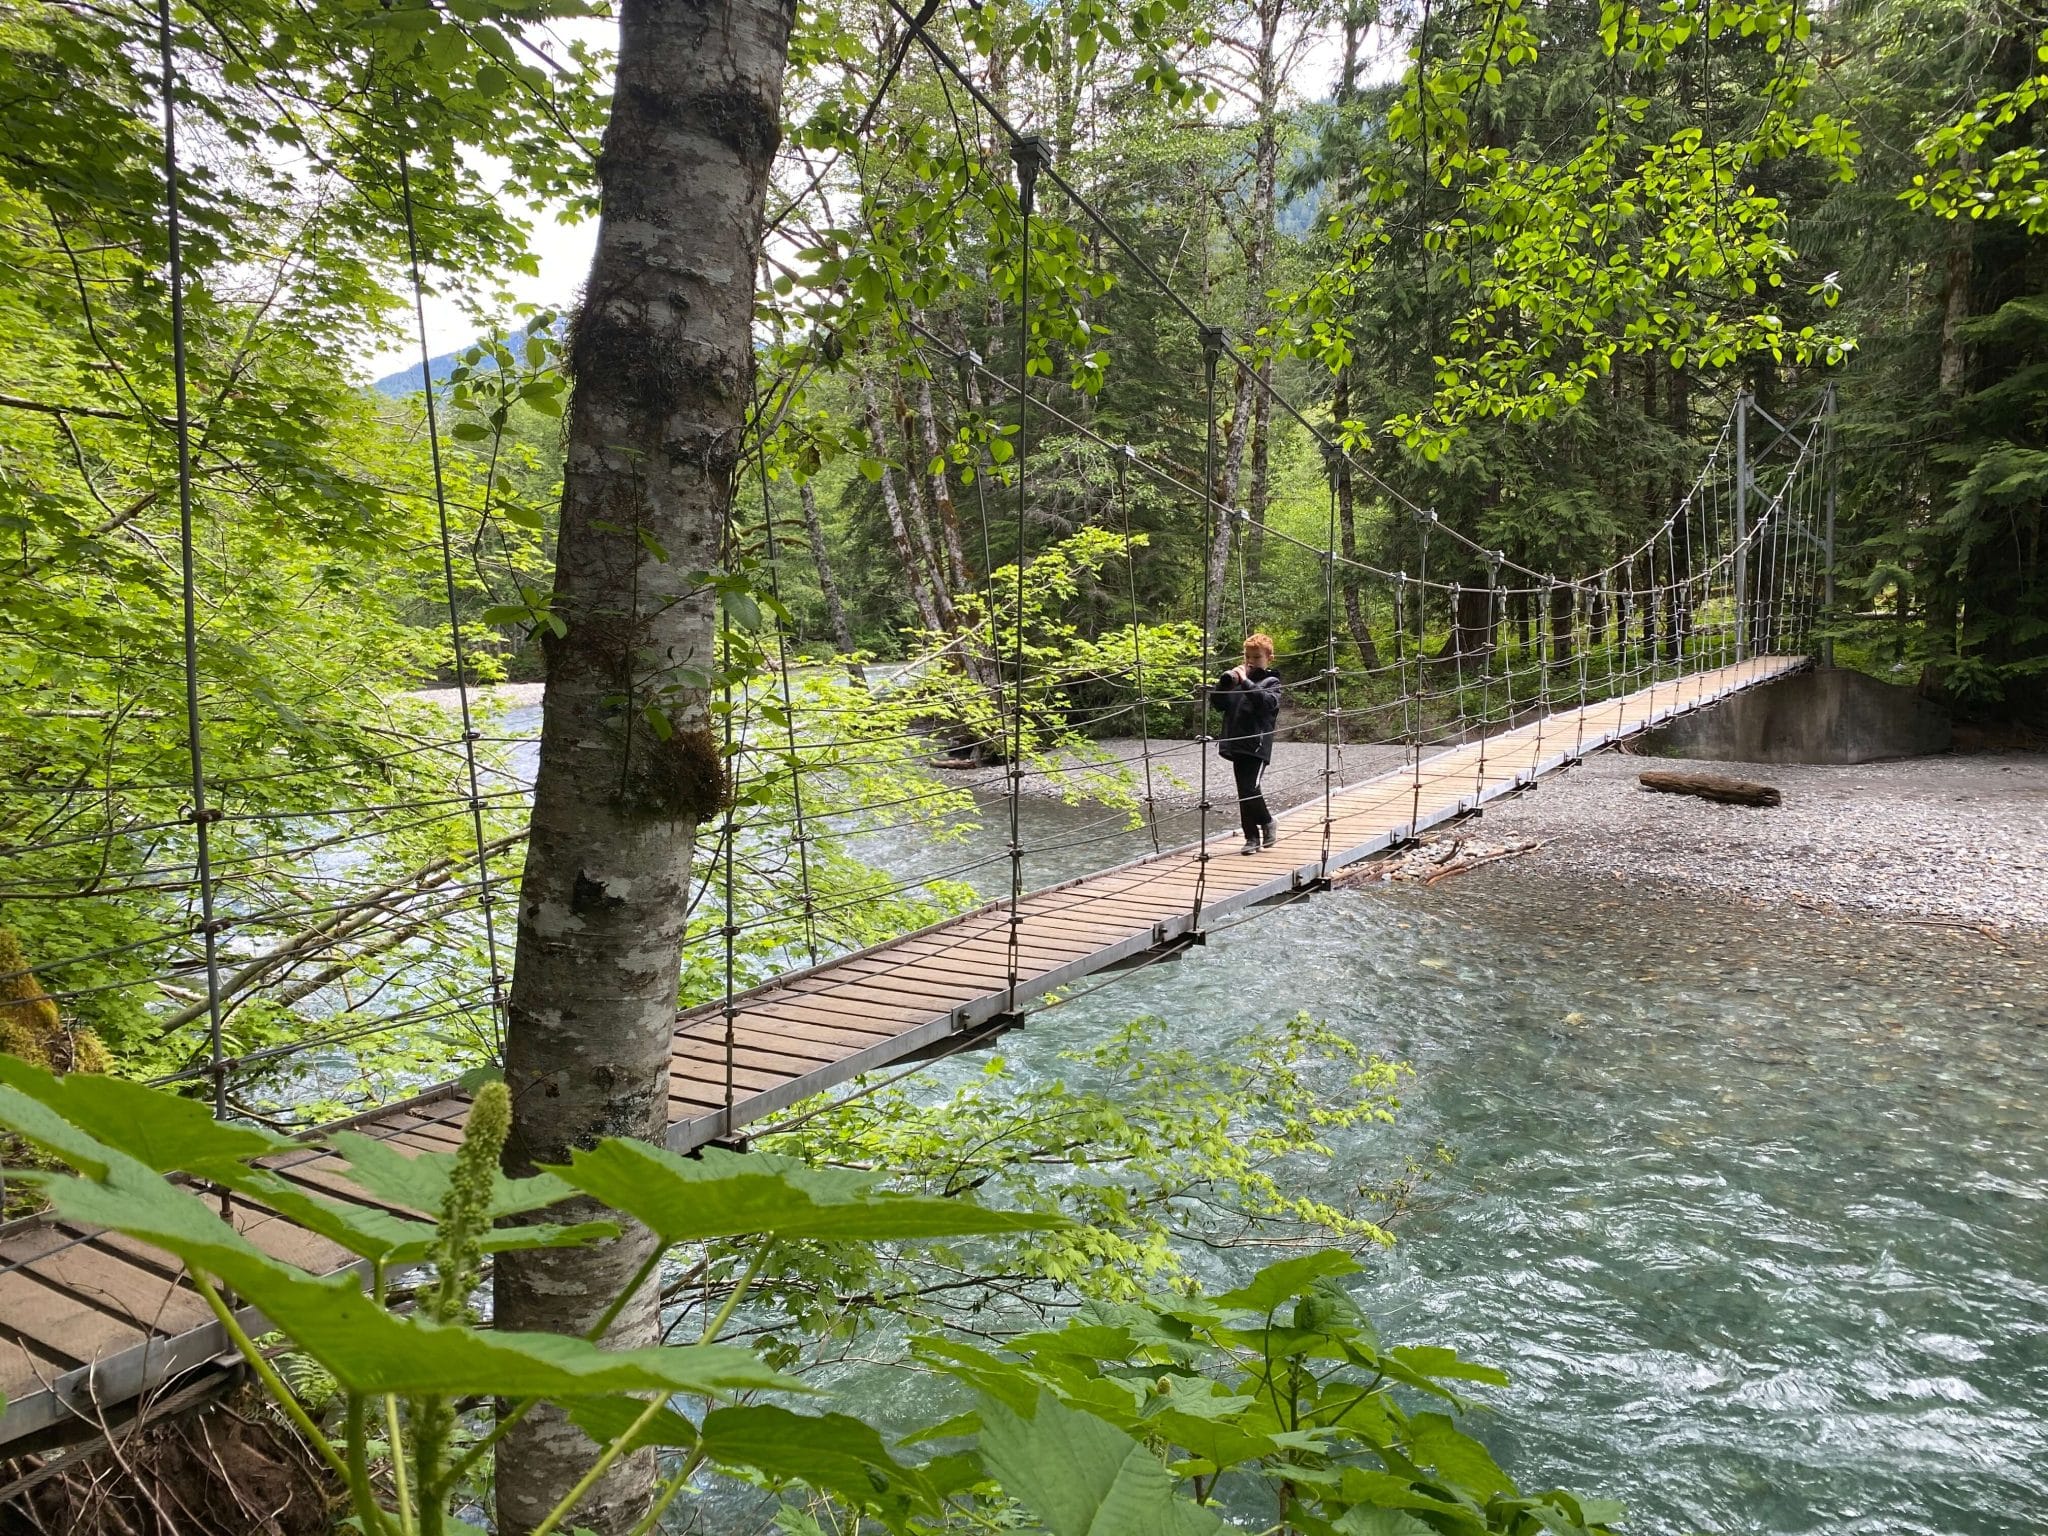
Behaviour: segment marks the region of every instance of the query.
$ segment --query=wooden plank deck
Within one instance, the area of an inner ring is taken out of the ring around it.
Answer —
[[[733,1137],[805,1099],[866,1072],[969,1040],[1048,992],[1189,938],[1256,905],[1317,887],[1334,871],[1372,857],[1651,726],[1804,667],[1805,658],[1768,656],[1693,675],[1450,748],[1279,814],[1277,847],[1244,857],[1226,782],[1210,818],[1219,830],[1207,841],[1027,895],[1015,914],[1018,986],[1008,986],[1013,919],[1006,900],[736,996],[729,1043],[723,1002],[679,1017],[670,1082],[670,1146],[682,1151]],[[224,1352],[225,1339],[169,1258],[130,1240],[38,1219],[0,1233],[0,1386],[8,1405],[0,1424],[0,1456],[22,1446],[93,1435],[122,1410]],[[355,1129],[419,1151],[456,1145],[468,1105],[452,1087],[362,1118]],[[318,1272],[347,1267],[345,1252],[259,1207],[236,1205],[236,1225],[267,1252]],[[311,1146],[278,1162],[287,1177],[324,1193],[360,1200],[331,1155]]]

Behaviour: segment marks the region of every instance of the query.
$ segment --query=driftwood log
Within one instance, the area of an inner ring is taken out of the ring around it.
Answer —
[[[1781,792],[1775,787],[1716,775],[1659,771],[1649,771],[1639,774],[1639,782],[1644,788],[1659,792],[1690,795],[1721,803],[1760,807],[1775,807],[1781,804]]]

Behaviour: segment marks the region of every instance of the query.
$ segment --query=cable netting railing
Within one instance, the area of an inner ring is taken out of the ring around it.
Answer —
[[[396,699],[379,749],[325,765],[240,762],[208,782],[206,863],[176,781],[145,773],[65,786],[30,780],[0,789],[0,898],[29,946],[0,982],[28,983],[68,1018],[140,1020],[148,1076],[208,1093],[224,1113],[302,1127],[424,1088],[495,1052],[502,983],[484,913],[514,898],[538,711],[443,696]],[[956,660],[854,682],[835,666],[774,658],[730,696],[732,809],[702,837],[679,1006],[726,1004],[765,982],[992,902],[1004,984],[1024,965],[1018,916],[1036,862],[1208,845],[1231,807],[1203,781],[1214,750],[1201,715],[1216,638],[1167,634],[1134,607],[1110,644],[1121,664],[1077,672],[1039,653],[1013,586],[993,611],[963,605],[970,625],[950,640]],[[1583,578],[1531,581],[1489,558],[1482,583],[1449,581],[1423,568],[1441,526],[1413,513],[1424,557],[1413,574],[1345,558],[1332,535],[1322,548],[1277,529],[1319,573],[1322,629],[1278,658],[1290,696],[1289,730],[1323,746],[1321,856],[1340,850],[1336,792],[1369,774],[1404,774],[1420,794],[1432,752],[1475,742],[1474,787],[1486,780],[1486,742],[1514,726],[1585,717],[1585,707],[1749,658],[1810,649],[1827,578],[1826,413],[1773,430],[1771,450],[1752,456],[1745,434],[1763,416],[1742,400],[1682,501],[1640,546]],[[133,909],[119,942],[69,950],[58,939],[64,912],[80,903]],[[1094,807],[1034,833],[1026,776],[1073,780],[1072,797]],[[1201,486],[1135,449],[1112,443],[1115,485],[1143,478],[1187,496]],[[1344,573],[1360,578],[1376,654],[1361,655],[1337,608]],[[353,801],[299,803],[297,781],[358,788]],[[962,831],[993,815],[1012,828],[999,847]],[[745,1094],[736,1045],[722,1074],[727,1101]],[[877,859],[876,847],[909,843],[916,856]],[[1209,516],[1243,520],[1242,511],[1212,502]]]
[[[1691,485],[1650,533],[1589,571],[1557,576],[1507,556],[1386,484],[1269,380],[924,35],[918,40],[1011,141],[1016,179],[1018,371],[1008,374],[905,311],[906,356],[930,379],[960,378],[973,412],[1007,411],[1016,447],[1008,470],[981,456],[972,482],[984,553],[992,520],[1004,519],[1016,554],[949,598],[950,625],[897,667],[794,660],[775,583],[785,561],[766,445],[754,444],[760,506],[735,500],[728,548],[761,547],[766,620],[742,637],[723,608],[716,723],[730,794],[698,836],[678,1007],[720,1022],[716,1086],[728,1119],[745,1093],[737,1019],[748,990],[980,908],[987,918],[957,940],[1011,1015],[1022,1013],[1032,862],[1193,850],[1189,924],[1201,926],[1213,847],[1235,805],[1212,777],[1211,689],[1234,641],[1274,608],[1249,571],[1252,512],[1217,492],[1217,376],[1245,369],[1325,457],[1330,501],[1320,536],[1267,519],[1255,532],[1298,577],[1277,665],[1291,701],[1285,729],[1322,749],[1318,845],[1326,873],[1346,837],[1337,794],[1368,776],[1404,775],[1419,805],[1434,753],[1470,746],[1457,771],[1487,782],[1489,742],[1525,725],[1553,752],[1577,753],[1591,706],[1755,659],[1813,649],[1832,571],[1832,398],[1783,425],[1741,393]],[[127,753],[111,723],[86,770],[29,767],[0,788],[1,1001],[56,1013],[74,1061],[115,1043],[126,1071],[205,1094],[216,1112],[302,1130],[436,1085],[501,1054],[509,951],[499,922],[516,907],[540,704],[473,697],[423,302],[422,257],[401,162],[404,247],[413,287],[452,689],[393,696],[326,729],[314,719],[267,737],[261,669],[226,665],[205,621],[208,586],[233,579],[197,533],[184,353],[175,134],[165,133],[183,625],[176,674],[130,678],[135,694],[176,699],[184,711],[182,752]],[[1201,331],[1203,463],[1120,440],[1024,361],[1032,354],[1032,221],[1041,177]],[[1235,565],[1204,560],[1171,605],[1141,597],[1131,503],[1139,492],[1179,507]],[[1068,443],[1092,477],[1100,515],[1081,534],[1033,549],[1033,443]],[[1339,540],[1338,470],[1365,485],[1394,533],[1369,560]],[[1080,802],[1083,810],[1040,832],[1026,802],[1039,792]],[[1084,587],[1099,600],[1085,632],[1061,625],[1061,595]]]

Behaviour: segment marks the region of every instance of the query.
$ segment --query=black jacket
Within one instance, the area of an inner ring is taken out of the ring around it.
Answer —
[[[1271,763],[1275,728],[1282,698],[1282,684],[1278,674],[1265,668],[1251,669],[1242,682],[1227,671],[1211,687],[1210,708],[1222,711],[1223,720],[1217,737],[1220,755],[1226,758],[1253,758],[1263,763]]]

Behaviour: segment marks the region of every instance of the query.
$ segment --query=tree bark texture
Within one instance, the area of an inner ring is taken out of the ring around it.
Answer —
[[[1575,658],[1576,596],[1574,589],[1565,586],[1553,587],[1549,599],[1551,630],[1552,660],[1554,667],[1561,670],[1568,668]]]
[[[964,593],[972,588],[975,577],[965,552],[957,509],[944,464],[930,476],[932,493],[944,542],[949,568],[947,577],[955,592]],[[917,410],[928,464],[943,457],[943,447],[930,379],[922,376],[917,381]]]
[[[1259,371],[1261,382],[1254,404],[1247,508],[1250,516],[1249,545],[1246,554],[1248,582],[1255,599],[1262,580],[1269,485],[1272,362],[1269,358],[1261,361]]]
[[[1347,627],[1359,654],[1361,667],[1375,671],[1381,663],[1364,608],[1362,590],[1364,573],[1351,563],[1358,558],[1355,482],[1349,456],[1341,453],[1332,456],[1341,555],[1346,563],[1341,566],[1339,574]],[[1333,418],[1340,428],[1350,415],[1349,366],[1339,369],[1334,383]]]
[[[1774,787],[1717,775],[1659,771],[1648,771],[1639,774],[1639,783],[1646,789],[1658,792],[1689,795],[1720,803],[1766,808],[1779,806],[1782,801],[1781,791]]]
[[[506,1071],[515,1109],[505,1165],[520,1173],[610,1136],[662,1139],[695,829],[726,797],[725,769],[701,680],[714,663],[715,605],[692,574],[718,568],[753,379],[752,317],[764,195],[776,146],[793,0],[621,0],[616,95],[598,166],[603,208],[590,280],[569,344],[574,373],[553,607],[566,632],[547,641],[542,733],[508,1016]],[[501,1255],[494,1272],[495,1318],[505,1328],[587,1332],[651,1251],[652,1237],[636,1228],[600,1249]],[[496,1453],[496,1529],[505,1536],[528,1533],[589,1468],[596,1449],[558,1413],[534,1411],[512,1428]],[[655,1469],[651,1453],[622,1459],[596,1483],[567,1524],[611,1536],[644,1515]],[[651,1286],[622,1311],[608,1338],[623,1346],[655,1342],[659,1288]]]
[[[1667,384],[1668,422],[1675,442],[1690,443],[1691,413],[1689,376],[1682,370],[1673,370]],[[1695,548],[1694,520],[1690,515],[1679,518],[1674,530],[1674,545],[1681,571],[1691,572],[1697,569],[1704,552]],[[1673,619],[1678,645],[1673,656],[1682,656],[1683,645],[1693,632],[1694,618],[1690,589],[1680,589],[1674,597],[1678,607]],[[1671,511],[1684,506],[1689,489],[1686,469],[1675,464],[1672,469],[1667,501]]]
[[[892,399],[904,454],[904,516],[910,530],[913,550],[921,560],[934,609],[944,632],[951,637],[959,632],[953,599],[954,588],[947,575],[945,552],[938,539],[924,500],[924,478],[917,468],[921,457],[914,439],[909,415],[899,390]]]
[[[912,543],[909,529],[888,460],[888,438],[872,381],[863,377],[860,384],[864,420],[875,457],[882,463],[879,486],[895,552],[904,570],[913,604],[924,627],[930,632],[939,633],[944,630],[930,590],[922,574],[922,563]]]
[[[1253,386],[1253,370],[1229,364],[1236,377],[1232,413],[1226,429],[1216,478],[1210,490],[1215,522],[1208,557],[1204,627],[1213,649],[1225,656],[1235,651],[1237,637],[1225,638],[1220,631],[1234,539],[1236,535],[1235,496],[1241,474]]]
[[[1971,315],[1974,226],[1965,219],[1950,221],[1944,261],[1944,294],[1940,344],[1938,384],[1941,393],[1952,398],[1962,395],[1966,379],[1968,358],[1962,328]]]

